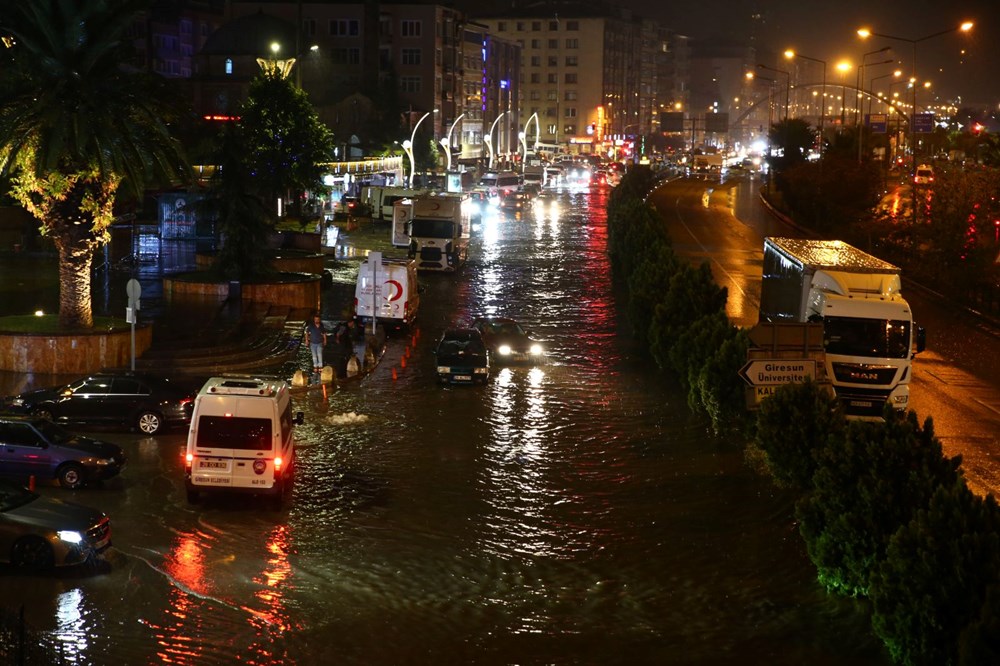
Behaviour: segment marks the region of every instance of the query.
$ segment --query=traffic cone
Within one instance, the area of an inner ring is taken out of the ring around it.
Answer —
[[[36,479],[34,475],[30,475],[32,476],[29,476],[28,488],[30,491],[34,491],[36,487]]]
[[[401,359],[401,363],[400,364],[402,368],[405,368],[406,366],[406,360],[405,356]]]
[[[394,366],[392,369],[392,378],[394,381],[398,379],[397,372],[396,368]]]

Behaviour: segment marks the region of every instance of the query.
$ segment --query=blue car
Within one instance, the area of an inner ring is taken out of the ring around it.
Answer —
[[[122,449],[114,444],[75,435],[58,425],[42,418],[0,417],[0,475],[22,479],[33,477],[40,480],[56,480],[64,487],[73,489],[78,488],[90,482],[101,481],[118,475],[126,464],[126,457]]]

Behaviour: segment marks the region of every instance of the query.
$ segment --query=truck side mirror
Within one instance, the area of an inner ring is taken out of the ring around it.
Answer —
[[[917,345],[916,349],[916,353],[920,353],[926,349],[926,332],[924,328],[918,326],[917,329],[916,341]]]

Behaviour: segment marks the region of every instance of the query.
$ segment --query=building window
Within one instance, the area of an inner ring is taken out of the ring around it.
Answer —
[[[535,84],[541,83],[540,82],[540,74],[536,72],[537,73],[531,73],[530,76],[530,83]]]
[[[339,65],[356,65],[360,64],[360,48],[334,48],[330,50],[330,58],[333,63]]]
[[[525,28],[524,27],[524,22],[520,21],[516,22],[516,31],[521,32],[523,32]]]
[[[307,36],[315,36],[316,32],[316,23],[315,19],[309,18],[303,20],[303,33]]]
[[[541,61],[540,56],[531,56],[530,61],[530,65],[533,67],[539,67],[541,63]]]
[[[549,30],[550,32],[554,32],[558,31],[559,28],[559,24],[557,20],[552,20],[554,21],[549,21]]]
[[[576,125],[564,125],[563,131],[565,135],[576,135]]]
[[[403,20],[401,23],[401,37],[421,37],[421,21],[417,20]]]
[[[558,91],[556,90],[551,90],[547,91],[547,99],[550,101],[557,101],[558,99]]]
[[[575,84],[578,82],[576,73],[566,73],[564,81],[566,84]]]
[[[401,60],[403,65],[421,65],[421,49],[417,48],[403,48],[401,51]]]
[[[549,39],[548,42],[548,48],[551,49],[558,49],[558,39]]]
[[[227,58],[225,61],[225,75],[232,75],[233,71],[233,62],[231,58]]]
[[[400,79],[400,88],[402,92],[411,93],[419,93],[421,90],[421,81],[420,77],[414,76],[402,76]]]
[[[531,47],[532,49],[536,49],[540,48],[540,40],[536,39],[532,39],[531,42]]]
[[[329,23],[329,31],[331,36],[343,37],[350,36],[359,36],[359,22],[355,19],[332,19]]]
[[[533,20],[531,29],[536,32],[541,30],[541,22],[539,21],[534,21]]]
[[[565,48],[570,49],[579,49],[579,40],[576,38],[569,38],[565,40]]]
[[[577,115],[577,109],[574,107],[566,107],[563,115],[567,118],[575,118]]]
[[[555,73],[549,73],[547,78],[547,82],[551,84],[555,84],[558,83],[558,75]]]
[[[501,21],[497,23],[497,28],[499,32],[506,32],[507,28],[506,26],[506,22],[502,21]]]
[[[577,95],[577,91],[573,90],[567,90],[564,94],[564,101],[575,101],[578,99]]]
[[[546,128],[546,133],[549,135],[555,135],[557,131],[557,126],[554,124],[549,124]]]
[[[575,20],[571,20],[566,22],[566,31],[579,31],[579,22]]]
[[[557,67],[558,65],[558,57],[556,56],[549,56],[548,59],[548,67]]]
[[[536,90],[531,90],[529,94],[529,99],[533,101],[536,101],[540,99],[540,91]]]
[[[568,67],[574,67],[578,65],[578,60],[577,56],[565,56],[565,65]]]

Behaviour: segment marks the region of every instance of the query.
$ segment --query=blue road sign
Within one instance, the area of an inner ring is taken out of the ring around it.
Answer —
[[[922,113],[913,115],[914,128],[914,132],[919,133],[932,133],[934,124],[934,114],[930,113]]]
[[[888,119],[887,114],[866,114],[866,122],[872,133],[886,133],[887,129],[887,121]]]

